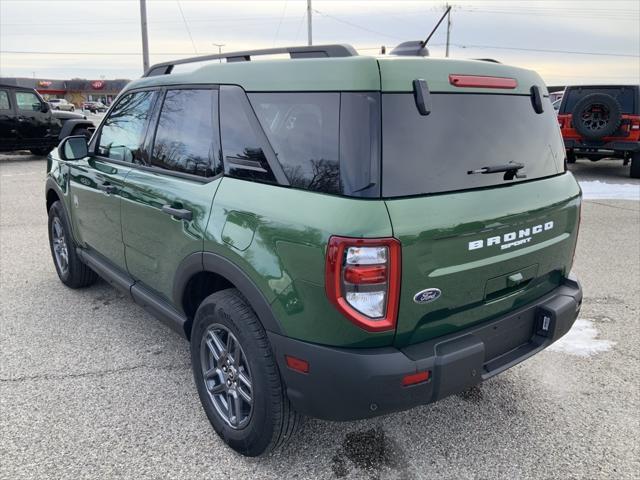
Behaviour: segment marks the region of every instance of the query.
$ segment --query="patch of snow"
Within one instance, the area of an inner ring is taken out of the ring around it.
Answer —
[[[597,339],[598,332],[592,320],[578,319],[567,334],[548,348],[548,350],[584,357],[588,357],[600,353],[608,351],[616,344],[612,341]]]
[[[580,181],[579,183],[582,190],[584,199],[610,199],[633,200],[640,201],[640,184],[634,184],[626,183],[622,184],[616,183],[607,183],[597,180],[593,181]]]

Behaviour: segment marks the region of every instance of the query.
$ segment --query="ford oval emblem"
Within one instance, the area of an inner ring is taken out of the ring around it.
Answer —
[[[413,299],[415,303],[421,304],[425,304],[437,300],[441,295],[441,291],[437,288],[429,288],[419,292],[414,295]]]

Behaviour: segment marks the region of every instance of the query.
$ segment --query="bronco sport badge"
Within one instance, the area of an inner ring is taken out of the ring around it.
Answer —
[[[486,246],[499,245],[501,250],[505,250],[512,247],[524,244],[529,243],[534,235],[553,229],[554,225],[554,221],[548,221],[548,222],[521,229],[498,236],[489,237],[486,241]],[[481,239],[481,240],[472,241],[468,243],[468,250],[475,250],[485,247],[485,241]]]

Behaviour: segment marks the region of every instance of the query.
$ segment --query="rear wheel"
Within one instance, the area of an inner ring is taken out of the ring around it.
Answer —
[[[70,111],[74,112],[75,111],[75,107],[73,106],[71,106]]]
[[[215,293],[205,299],[197,310],[191,336],[191,358],[195,382],[204,409],[215,431],[232,448],[245,456],[258,456],[269,451],[290,439],[298,425],[298,416],[292,409],[284,390],[277,365],[264,329],[253,311],[236,289],[227,289]]]
[[[53,149],[50,147],[42,147],[38,148],[31,148],[30,151],[33,155],[40,156],[46,156]]]
[[[631,159],[630,176],[632,178],[640,178],[640,152],[634,152],[632,155]]]
[[[65,210],[59,200],[52,204],[49,210],[48,226],[50,247],[55,267],[60,280],[67,286],[71,288],[80,288],[88,286],[94,283],[97,279],[97,275],[86,265],[82,262],[76,252]]]
[[[576,156],[574,151],[573,150],[569,150],[568,152],[567,150],[567,162],[568,164],[572,164],[576,163]]]

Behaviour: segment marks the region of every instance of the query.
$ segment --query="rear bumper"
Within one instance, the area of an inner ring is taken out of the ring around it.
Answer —
[[[630,141],[612,141],[608,142],[588,141],[565,139],[564,141],[566,150],[589,151],[597,151],[601,150],[623,152],[633,152],[640,151],[640,142]]]
[[[310,416],[328,420],[344,421],[371,417],[432,402],[466,389],[511,367],[540,351],[564,335],[572,326],[579,312],[582,300],[582,291],[578,280],[570,276],[561,286],[537,301],[502,317],[456,333],[400,349],[389,347],[370,349],[349,349],[321,346],[270,333],[269,337],[277,359],[289,399],[297,411]],[[404,388],[401,383],[405,375],[426,370],[431,372],[429,381]],[[304,375],[285,366],[285,354],[309,361],[309,372]],[[514,338],[523,341],[514,345]]]

